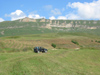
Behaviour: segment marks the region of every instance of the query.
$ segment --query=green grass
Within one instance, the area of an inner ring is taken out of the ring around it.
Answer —
[[[84,35],[77,33],[78,34],[70,33],[44,33],[46,34],[41,34],[27,35],[17,36],[1,37],[0,40],[0,75],[100,75],[100,49],[100,43],[94,41],[99,41],[100,37],[98,36],[84,34]],[[39,46],[40,45],[47,48],[49,52],[45,53],[40,53],[38,54],[33,52],[33,49],[36,44]],[[79,45],[72,43],[72,40],[78,41]],[[56,44],[56,48],[54,48],[50,45],[53,43]]]
[[[52,75],[50,74],[55,75],[100,75],[100,58],[99,60],[100,56],[100,50],[92,50],[88,49],[76,50],[68,50],[62,49],[58,49],[56,50],[49,50],[48,53],[42,53],[36,54],[38,53],[34,53],[31,51],[25,52],[9,53],[0,53],[0,75]]]
[[[30,48],[34,48],[36,46],[42,46],[46,48],[50,49],[54,48],[50,45],[53,43],[56,44],[56,48],[61,49],[73,49],[80,48],[84,49],[82,48],[95,49],[100,49],[100,43],[96,42],[95,41],[95,40],[99,41],[100,37],[98,35],[98,37],[93,35],[89,35],[88,33],[88,35],[84,34],[85,35],[80,34],[62,33],[47,33],[49,34],[45,33],[47,34],[41,34],[27,35],[17,36],[1,37],[0,40],[0,51],[3,52],[1,51],[8,52],[12,52],[10,51],[14,52],[15,51],[16,53],[17,49],[19,51],[24,51],[26,49],[28,50]],[[77,43],[76,42],[79,44],[75,44],[71,41],[74,40],[76,40],[73,42]],[[93,42],[90,41],[92,40]]]
[[[78,33],[80,32],[82,34],[89,34],[93,35],[100,36],[100,30],[99,26],[100,22],[98,19],[98,21],[86,20],[59,20],[60,25],[66,21],[67,25],[68,24],[72,22],[73,22],[73,27],[69,28],[51,27],[51,29],[45,28],[45,27],[48,22],[40,22],[39,23],[40,19],[37,19],[37,22],[19,22],[19,20],[15,21],[5,21],[0,23],[0,37],[9,36],[18,36],[32,34],[30,35],[34,34],[38,34],[53,33],[64,32],[77,34]],[[90,29],[84,28],[85,26],[88,27],[97,27],[97,29]],[[53,20],[52,22],[54,23],[55,21],[58,22],[58,20]],[[74,26],[79,25],[81,26],[77,28],[77,27]],[[94,22],[97,22],[95,25]],[[85,24],[83,23],[86,22]]]
[[[39,23],[40,19],[36,20],[38,21],[37,23],[33,22],[21,22],[17,21],[1,22],[0,25],[0,75],[100,75],[100,43],[97,42],[100,40],[100,28],[96,29],[97,30],[92,30],[77,28],[71,27],[73,28],[62,28],[52,27],[52,29],[42,28],[39,26],[45,26],[45,23]],[[66,22],[67,23],[71,23],[69,22],[73,21],[74,26],[76,25],[76,21],[77,21],[78,24],[83,26],[85,25],[90,26],[97,26],[99,25],[99,21],[97,21],[97,24],[93,24],[94,21],[89,21],[81,20],[66,20]],[[45,47],[50,50],[46,53],[40,53],[38,54],[33,52],[32,48],[33,49],[36,46],[40,46]],[[52,43],[56,44],[56,48],[54,49],[51,45]],[[62,23],[65,22],[64,20],[59,20],[61,24]],[[72,41],[72,40],[75,40],[73,44]],[[53,20],[53,24],[55,21],[56,20]],[[85,24],[84,25],[84,21],[87,23]],[[79,44],[74,44],[76,42]],[[61,30],[63,29],[64,31]],[[2,31],[2,36],[1,34]],[[4,32],[4,36],[3,34]]]

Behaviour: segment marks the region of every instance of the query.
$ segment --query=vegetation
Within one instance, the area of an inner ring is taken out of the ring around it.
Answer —
[[[75,44],[79,45],[79,43],[75,40],[70,41]]]
[[[100,75],[100,44],[98,40],[100,39],[100,32],[99,34],[100,29],[99,28],[95,30],[81,29],[75,28],[74,26],[68,30],[67,28],[60,28],[52,27],[52,29],[45,28],[41,28],[41,25],[44,25],[44,23],[36,23],[30,22],[26,23],[26,22],[13,21],[11,22],[4,22],[0,23],[0,33],[2,32],[2,35],[0,34],[0,75]],[[36,46],[40,46],[48,49],[48,53],[41,53],[37,54],[33,52],[33,48]],[[93,26],[93,20],[90,24],[89,21],[86,21],[86,24],[82,24],[84,23],[84,21],[78,21],[77,22],[83,25]],[[97,26],[99,25],[99,21],[97,21],[97,23],[95,26]],[[68,20],[66,22],[70,23],[72,21]],[[62,19],[59,23],[63,23]],[[75,22],[77,21],[75,21],[73,21],[76,26]],[[94,39],[95,41],[95,42],[93,41]]]
[[[46,27],[46,24],[48,24],[48,22],[40,22],[39,23],[40,19],[37,19],[37,22],[20,22],[19,20],[15,21],[5,21],[0,23],[0,37],[9,36],[17,36],[31,34],[41,34],[50,33],[54,33],[65,32],[73,34],[77,34],[77,33],[82,35],[82,34],[84,35],[85,34],[89,35],[87,34],[93,35],[100,36],[100,29],[99,27],[100,21],[85,20],[59,20],[59,24],[61,24],[65,22],[68,24],[73,23],[73,24],[71,28],[61,27],[52,27],[50,28]],[[54,20],[53,19],[52,24],[56,21],[57,24],[58,20]],[[75,26],[77,25],[81,25],[79,27]],[[92,29],[93,28],[95,29]]]
[[[90,41],[93,42],[93,40]]]
[[[100,43],[100,41],[96,41],[99,43]]]
[[[64,50],[66,49],[52,50],[50,49],[48,53],[44,54],[44,53],[37,54],[31,51],[25,52],[9,53],[1,53],[0,56],[0,75],[30,75],[28,74],[33,75],[52,75],[50,74],[55,75],[100,75],[100,59],[99,61],[100,55],[100,50],[85,49],[81,50],[81,49],[77,51],[78,50]]]
[[[48,49],[52,49],[56,47],[58,49],[72,49],[81,48],[85,48],[92,49],[90,48],[95,49],[100,49],[100,43],[96,42],[91,42],[91,40],[98,40],[99,38],[99,37],[88,35],[81,35],[79,34],[75,35],[77,34],[62,33],[63,34],[59,33],[51,33],[47,34],[41,34],[27,35],[17,36],[1,37],[0,40],[0,52],[15,52],[13,51],[17,52],[22,51],[26,51],[26,52],[31,50],[36,46],[40,46]]]
[[[100,41],[95,40],[95,42],[100,43]]]
[[[52,47],[56,48],[56,44],[52,43]]]

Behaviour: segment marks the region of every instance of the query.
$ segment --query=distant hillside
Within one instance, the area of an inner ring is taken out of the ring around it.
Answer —
[[[73,33],[85,33],[97,35],[100,35],[99,30],[100,32],[100,21],[98,20],[55,20],[43,19],[45,18],[41,19],[35,19],[27,18],[26,16],[26,18],[14,21],[5,21],[0,23],[0,37],[3,36],[13,36],[20,35],[33,34],[48,33],[64,32]]]

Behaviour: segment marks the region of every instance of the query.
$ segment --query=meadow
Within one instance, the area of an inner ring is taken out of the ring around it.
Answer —
[[[87,34],[81,34],[65,33],[47,33],[49,34],[45,33],[47,34],[39,34],[27,35],[17,36],[1,37],[0,40],[0,52],[15,52],[26,51],[31,50],[36,46],[40,46],[44,47],[48,49],[53,49],[52,45],[51,47],[52,43],[56,44],[56,48],[59,49],[78,49],[76,48],[81,49],[79,48],[84,49],[84,48],[91,49],[100,49],[100,43],[99,36],[95,36]],[[74,41],[76,42],[73,42]]]
[[[99,41],[100,37],[95,35],[83,34],[63,33],[48,33],[43,34],[36,34],[30,35],[12,36],[0,37],[0,75],[100,75],[100,53],[100,45]],[[36,46],[40,46],[44,47],[48,49],[48,52],[46,53],[35,53],[34,54],[33,49]],[[50,45],[53,43],[56,44],[56,48],[54,48]]]
[[[84,49],[75,50],[73,49],[65,50],[67,49],[62,49],[52,50],[52,49],[50,50],[46,53],[39,53],[39,54],[32,52],[34,51],[23,52],[7,53],[0,53],[0,75],[52,75],[50,74],[55,75],[100,75],[100,58],[99,60],[100,56],[100,50]]]

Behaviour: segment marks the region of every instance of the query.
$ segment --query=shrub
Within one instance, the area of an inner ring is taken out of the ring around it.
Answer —
[[[90,41],[93,42],[93,40]]]
[[[96,41],[99,43],[100,43],[100,41]]]
[[[94,41],[97,42],[97,40]]]
[[[70,41],[75,44],[79,45],[79,43],[75,40]]]
[[[56,43],[55,45],[53,42],[51,46],[55,48],[56,48]]]

